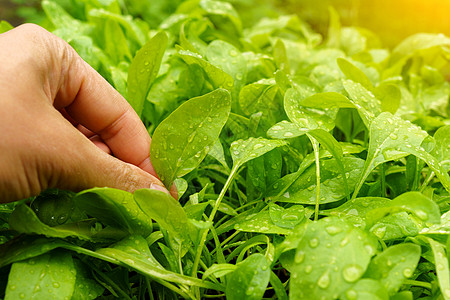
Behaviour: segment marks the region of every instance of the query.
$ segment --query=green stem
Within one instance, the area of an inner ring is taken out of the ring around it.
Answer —
[[[421,281],[411,280],[406,280],[405,279],[404,284],[415,286],[419,286],[430,290],[432,289],[432,287],[431,283]]]
[[[145,277],[145,280],[147,288],[148,293],[150,300],[154,300],[154,298],[152,290],[150,281],[148,277]]]
[[[381,195],[382,197],[386,197],[386,190],[385,173],[385,165],[383,162],[380,167],[381,175]]]
[[[220,204],[226,192],[231,184],[235,174],[237,170],[237,168],[233,168],[231,171],[230,175],[227,180],[218,197],[211,213],[208,219],[210,226],[213,226],[213,220],[218,210]],[[194,261],[191,274],[193,277],[197,277],[198,266],[199,264],[200,259],[206,240],[207,236],[209,232],[209,228],[205,229],[202,235],[199,246],[198,246],[196,255]]]
[[[432,171],[431,172],[425,180],[420,189],[420,192],[423,193],[423,192],[428,185],[434,177],[436,172]]]
[[[316,169],[316,198],[315,209],[314,220],[317,221],[318,219],[319,212],[320,198],[320,184],[321,180],[320,175],[320,166],[319,149],[319,145],[316,139],[308,134],[308,138],[309,137],[313,147],[315,157]]]

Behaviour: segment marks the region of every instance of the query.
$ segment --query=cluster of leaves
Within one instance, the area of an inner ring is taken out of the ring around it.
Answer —
[[[47,0],[41,2],[51,24],[49,29],[66,40],[128,100],[144,121],[152,137],[151,160],[165,186],[176,184],[180,195],[179,202],[159,190],[139,190],[133,194],[108,188],[95,188],[76,194],[64,191],[48,191],[35,198],[0,206],[0,297],[7,299],[93,299],[97,298],[148,299],[201,298],[256,299],[266,298],[297,299],[450,299],[449,257],[450,253],[450,130],[449,105],[450,83],[446,79],[450,56],[450,39],[442,35],[418,34],[407,39],[392,51],[380,48],[373,34],[365,30],[341,26],[337,14],[331,9],[328,38],[324,40],[294,15],[264,18],[244,28],[238,13],[230,3],[210,0],[156,1],[154,6],[139,1],[99,0],[72,1],[65,9],[55,2]],[[11,28],[1,22],[0,31]]]

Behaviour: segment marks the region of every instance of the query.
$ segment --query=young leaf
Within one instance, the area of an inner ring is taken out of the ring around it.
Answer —
[[[432,151],[435,155],[435,157],[439,159],[440,163],[444,165],[444,169],[448,171],[449,169],[450,171],[450,146],[449,148],[450,142],[450,125],[445,125],[447,126],[440,127],[436,132],[434,135],[434,138],[436,142],[436,148]]]
[[[248,299],[253,300],[261,299],[269,282],[270,274],[270,266],[264,255],[257,253],[250,256],[244,261],[229,275],[226,290],[227,299],[234,300]]]
[[[416,268],[420,258],[421,250],[419,246],[411,243],[405,243],[389,247],[384,251],[375,257],[371,262],[364,276],[366,278],[370,278],[378,280],[385,286],[390,296],[394,295],[398,290],[406,279],[412,276]]]
[[[301,107],[301,100],[309,96],[308,93],[303,96],[304,92],[294,88],[289,88],[286,92],[284,100],[284,106],[286,113],[291,121],[300,127],[300,128],[317,129],[319,128],[328,131],[332,130],[335,126],[334,121],[337,111],[336,109],[327,109],[321,110],[317,109],[313,109],[306,107]]]
[[[79,193],[74,197],[74,201],[78,207],[89,213],[89,215],[96,218],[102,222],[113,227],[123,229],[132,234],[138,234],[147,235],[151,233],[152,229],[152,224],[148,220],[146,215],[140,208],[133,198],[133,194],[125,191],[109,188],[93,188]]]
[[[440,213],[439,206],[433,201],[419,192],[408,192],[402,194],[391,201],[385,204],[385,206],[377,208],[366,213],[366,217],[369,224],[373,224],[379,219],[391,213],[402,211],[406,211],[416,216],[416,217],[424,222],[434,224],[440,224]]]
[[[154,220],[169,233],[170,237],[174,239],[176,244],[178,244],[180,248],[182,257],[187,252],[191,238],[190,237],[193,229],[189,223],[187,216],[185,212],[179,203],[179,202],[169,195],[160,191],[149,189],[142,189],[136,191],[134,194],[134,198],[137,204],[148,217]]]
[[[76,272],[76,278],[74,291],[71,299],[76,300],[91,300],[96,299],[102,295],[105,289],[98,282],[93,279],[91,273],[90,275],[90,270],[87,266],[77,259],[73,260],[74,265],[74,269]]]
[[[260,156],[272,150],[277,147],[280,147],[286,145],[286,142],[279,140],[270,140],[262,138],[250,138],[246,140],[239,140],[232,142],[230,150],[233,161],[233,170],[238,168],[248,161]]]
[[[427,135],[427,133],[419,128],[419,127],[408,122],[387,112],[383,112],[377,117],[373,121],[370,127],[370,139],[367,157],[361,177],[353,195],[352,199],[356,198],[357,194],[367,177],[375,167],[384,162],[400,158],[406,156],[411,152],[413,148],[420,148],[422,141]]]
[[[377,99],[379,99],[381,103],[381,107],[382,111],[389,112],[395,114],[398,109],[400,105],[401,97],[401,91],[396,85],[388,83],[382,83],[375,88],[373,92]]]
[[[309,225],[293,256],[288,258],[288,252],[283,253],[281,259],[284,267],[291,273],[290,288],[290,299],[336,299],[342,293],[352,286],[364,273],[370,261],[376,250],[376,241],[365,232],[342,220],[333,217],[321,219]]]
[[[74,287],[76,279],[72,257],[70,253],[62,251],[53,251],[52,253],[44,254],[37,257],[22,261],[16,262],[12,265],[6,290],[5,300],[22,299],[53,299],[55,296],[70,299],[74,291]]]
[[[231,107],[231,101],[229,93],[225,90],[219,89],[208,94],[195,98],[191,99],[184,103],[160,124],[156,129],[153,135],[150,156],[154,167],[163,182],[167,187],[171,186],[173,181],[176,177],[185,175],[197,167],[207,154],[218,138],[220,133],[228,118]]]
[[[272,138],[277,139],[283,139],[294,138],[305,134],[310,131],[309,130],[308,128],[301,128],[294,123],[289,122],[284,120],[274,125],[267,131],[267,135]]]
[[[390,299],[386,289],[378,280],[368,279],[360,279],[349,289],[344,293],[342,299],[345,300],[363,299],[382,300],[388,300]]]
[[[427,240],[430,244],[433,252],[435,263],[437,275],[441,292],[445,300],[450,300],[450,280],[449,261],[446,255],[445,247],[441,243],[437,242],[430,238],[427,238]]]
[[[95,253],[112,258],[131,269],[133,269],[158,281],[162,280],[181,284],[190,285],[219,290],[224,290],[220,285],[204,281],[191,277],[178,274],[164,269],[153,257],[149,251],[145,239],[141,238],[137,239],[130,237],[110,247],[97,249]]]
[[[348,79],[361,84],[365,89],[369,90],[369,91],[373,89],[373,85],[369,78],[366,76],[367,75],[350,62],[347,60],[342,58],[338,58],[337,61],[338,66]]]
[[[189,65],[195,64],[200,66],[203,70],[207,76],[213,88],[218,89],[225,89],[232,93],[234,85],[234,81],[231,75],[228,74],[221,69],[215,66],[209,62],[205,60],[202,56],[196,53],[190,51],[184,50],[179,50],[179,56]]]
[[[167,34],[163,32],[159,32],[142,47],[136,54],[130,66],[128,73],[128,101],[139,116],[141,115],[145,100],[152,84],[158,74],[162,59],[167,46],[168,40]]]
[[[75,237],[84,240],[91,241],[95,239],[94,234],[96,233],[92,229],[93,222],[91,220],[53,227],[47,225],[41,222],[34,212],[26,204],[22,204],[16,207],[9,220],[10,228],[20,233],[33,234],[40,234],[49,237],[59,237],[57,238]]]
[[[320,178],[321,182],[320,189],[320,204],[323,204],[338,201],[347,196],[346,189],[342,179],[343,175],[337,162],[335,159],[320,160]],[[309,166],[285,191],[283,194],[273,199],[277,201],[304,204],[316,204],[316,166]],[[354,157],[345,157],[342,161],[348,185],[348,191],[352,191],[356,185],[360,176],[364,161]]]
[[[349,97],[354,105],[357,109],[360,116],[367,128],[370,128],[372,122],[374,118],[378,116],[382,111],[380,102],[370,91],[365,88],[359,83],[354,82],[351,80],[346,80],[342,83],[345,89],[349,95]]]

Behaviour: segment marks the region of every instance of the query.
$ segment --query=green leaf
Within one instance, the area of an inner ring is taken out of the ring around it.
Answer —
[[[370,224],[374,224],[377,220],[382,218],[391,213],[395,213],[401,211],[405,211],[414,215],[420,220],[427,223],[434,224],[440,224],[440,213],[439,206],[433,201],[419,192],[408,192],[402,194],[391,201],[386,203],[385,206],[367,212],[366,217]]]
[[[225,42],[221,40],[215,40],[208,45],[206,49],[206,57],[209,62],[215,66],[219,68],[228,74],[233,78],[234,82],[233,98],[237,98],[238,95],[241,88],[245,83],[247,78],[247,63],[245,58],[239,51],[239,50],[230,44]]]
[[[0,34],[8,31],[14,28],[11,24],[4,20],[3,20],[1,21],[0,22]]]
[[[343,184],[342,173],[336,160],[334,159],[320,160],[320,178],[321,182],[320,189],[320,204],[323,204],[338,201],[347,196],[345,185]],[[285,191],[283,194],[273,199],[275,200],[285,202],[305,204],[316,204],[316,170],[315,166],[309,166]],[[345,157],[342,161],[347,179],[348,189],[351,192],[356,185],[360,176],[363,165],[363,160],[353,157]]]
[[[132,234],[140,234],[147,235],[151,233],[152,229],[152,224],[148,220],[146,215],[140,208],[134,199],[133,194],[125,191],[109,188],[93,188],[79,193],[75,196],[74,201],[78,207],[86,211],[91,216],[96,218],[102,222],[113,227],[125,230]]]
[[[224,290],[220,285],[204,281],[191,277],[175,273],[162,268],[158,262],[151,255],[149,251],[148,246],[143,238],[138,238],[130,237],[110,247],[98,249],[95,253],[114,259],[124,266],[137,271],[150,277],[157,281],[165,281],[188,285],[198,286],[215,290]]]
[[[73,260],[74,264],[74,269],[76,272],[76,276],[75,287],[74,292],[71,299],[76,300],[92,300],[97,298],[101,296],[105,290],[98,282],[93,279],[91,274],[89,268],[80,261],[75,259]]]
[[[358,68],[350,62],[347,60],[342,58],[338,58],[337,61],[338,66],[348,79],[361,84],[365,89],[369,90],[369,91],[373,89],[373,85],[369,78]]]
[[[238,231],[251,232],[255,232],[267,234],[290,235],[291,229],[285,227],[279,226],[275,223],[271,217],[269,210],[265,210],[258,213],[251,214],[245,217],[245,219],[241,221],[237,221],[235,225],[234,224],[234,229]],[[293,219],[296,217],[301,220],[304,218],[304,213],[303,216],[295,215],[296,216],[291,218]],[[274,220],[278,221],[277,217],[274,215]],[[288,216],[293,216],[289,213],[287,213]]]
[[[324,92],[322,93],[317,93],[301,100],[300,103],[303,106],[308,107],[325,109],[326,108],[355,108],[355,105],[345,96],[339,93],[335,92]]]
[[[301,128],[316,129],[324,129],[325,131],[329,131],[333,129],[335,125],[334,121],[337,112],[336,109],[325,109],[321,110],[317,109],[313,109],[306,107],[302,107],[301,100],[307,98],[301,93],[305,93],[293,88],[289,88],[286,92],[284,100],[284,106],[286,113],[291,121]]]
[[[41,236],[28,235],[24,235],[15,238],[7,243],[0,245],[0,268],[15,262],[35,257],[45,253],[54,249],[68,244],[67,242],[57,239],[53,239],[45,238]]]
[[[95,232],[93,229],[93,224],[92,220],[83,221],[81,222],[53,227],[47,225],[41,222],[34,212],[26,204],[22,204],[16,207],[9,220],[10,228],[20,233],[44,235],[48,237],[59,237],[57,238],[75,237],[84,240],[90,241],[95,239]]]
[[[74,287],[77,273],[73,272],[74,266],[72,257],[70,253],[61,251],[53,251],[52,253],[44,254],[37,257],[22,261],[16,262],[12,265],[6,290],[5,300],[22,299],[55,299],[56,296],[58,299],[71,298],[74,291]]]
[[[180,248],[182,257],[187,251],[191,240],[190,236],[193,230],[188,220],[186,213],[179,203],[179,202],[169,195],[163,192],[151,189],[143,189],[135,191],[134,198],[137,204],[148,217],[154,220],[163,228],[168,232],[170,236]],[[175,251],[179,249],[171,249]]]
[[[284,228],[293,229],[297,225],[302,222],[305,217],[305,210],[303,206],[299,205],[294,205],[286,209],[273,203],[269,203],[269,214],[270,218],[274,224],[280,227]]]
[[[304,135],[305,134],[310,131],[308,128],[301,128],[294,123],[293,123],[286,121],[282,121],[274,125],[267,131],[267,135],[272,138],[277,139],[284,139],[293,138]]]
[[[262,138],[250,138],[246,140],[239,140],[232,142],[230,150],[233,161],[233,170],[238,168],[248,161],[258,157],[278,147],[286,145],[286,142],[278,140],[270,140]]]
[[[389,112],[394,115],[399,108],[401,100],[401,92],[399,88],[394,84],[386,83],[382,83],[376,87],[373,91],[376,98],[380,100],[381,106],[382,111]]]
[[[437,242],[430,238],[427,238],[427,240],[430,244],[433,252],[435,262],[436,270],[440,288],[442,295],[445,300],[450,300],[450,280],[449,261],[446,254],[445,246],[438,242]]]
[[[335,217],[321,219],[309,225],[293,256],[289,256],[290,251],[283,253],[280,259],[284,267],[291,273],[290,288],[290,299],[336,299],[342,293],[351,287],[364,273],[370,261],[376,250],[376,241],[365,232]]]
[[[405,243],[392,246],[388,248],[373,259],[363,277],[379,280],[387,290],[390,296],[394,295],[398,290],[406,279],[412,276],[416,268],[420,258],[421,250],[419,246],[411,243]]]
[[[243,112],[248,116],[254,113],[262,112],[262,119],[266,126],[270,124],[271,125],[279,120],[283,117],[283,103],[281,94],[277,85],[256,82],[243,87],[239,95],[239,105]]]
[[[439,128],[434,135],[434,139],[436,142],[436,146],[434,150],[433,151],[434,156],[439,160],[445,170],[450,170],[450,146],[449,148],[450,142],[450,125],[446,125]]]
[[[377,280],[369,279],[360,279],[349,289],[344,293],[342,299],[345,300],[388,300],[390,299],[385,287]]]
[[[427,135],[427,133],[419,128],[419,127],[387,112],[383,112],[377,117],[373,121],[370,127],[369,139],[370,137],[368,153],[362,174],[352,199],[356,198],[357,194],[365,180],[375,167],[384,162],[401,158],[407,156],[415,148],[420,148],[422,142]]]
[[[230,274],[228,278],[226,290],[226,298],[232,300],[249,299],[254,300],[262,298],[269,282],[270,274],[270,266],[264,255],[257,253],[250,256],[244,261],[238,265],[237,269]]]
[[[381,103],[370,91],[365,88],[359,83],[354,82],[350,80],[346,80],[342,83],[345,89],[349,95],[349,98],[357,109],[360,116],[367,128],[370,128],[372,121],[382,112],[382,108]]]
[[[196,53],[190,51],[184,50],[179,50],[178,54],[189,66],[194,64],[199,65],[206,75],[214,89],[222,88],[232,92],[234,85],[234,81],[231,75],[228,74],[221,69],[215,66],[207,61],[200,55]]]
[[[163,32],[159,32],[142,47],[136,54],[130,66],[128,73],[128,101],[139,116],[141,115],[143,108],[144,102],[152,84],[158,74],[162,59],[167,46],[168,40],[167,34]]]
[[[228,118],[231,107],[231,101],[229,93],[221,88],[208,94],[192,99],[184,103],[160,124],[156,129],[153,135],[150,156],[154,167],[163,182],[167,187],[171,186],[173,181],[176,177],[185,175],[197,167],[207,154],[218,138],[222,128],[225,124]]]

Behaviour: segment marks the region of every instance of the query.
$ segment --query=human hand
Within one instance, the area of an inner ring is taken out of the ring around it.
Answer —
[[[0,35],[0,202],[8,202],[35,195],[48,188],[62,188],[76,191],[92,187],[114,187],[132,192],[140,188],[152,188],[166,191],[151,165],[149,154],[151,140],[144,126],[135,112],[122,96],[93,69],[64,41],[36,25],[26,24]],[[176,189],[172,188],[171,194],[176,198]]]

